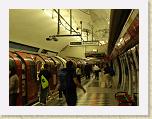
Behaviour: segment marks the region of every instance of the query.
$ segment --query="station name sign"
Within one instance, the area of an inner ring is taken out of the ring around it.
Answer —
[[[78,46],[82,45],[82,42],[70,42],[70,46]]]
[[[99,44],[99,42],[97,41],[83,41],[83,45],[93,45],[98,46]]]
[[[97,41],[85,41],[81,42],[70,42],[70,46],[78,46],[82,45],[87,46],[98,46],[99,44],[99,42]]]

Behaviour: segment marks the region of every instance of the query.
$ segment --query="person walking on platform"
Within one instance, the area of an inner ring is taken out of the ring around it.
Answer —
[[[59,75],[60,79],[59,85],[58,87],[62,89],[64,95],[68,106],[76,106],[77,100],[77,94],[76,89],[77,87],[83,90],[84,94],[86,91],[83,87],[79,82],[77,79],[76,74],[75,67],[74,69],[73,62],[71,61],[67,61],[66,66],[66,68],[63,68],[60,73]]]
[[[84,69],[85,73],[86,79],[90,79],[90,74],[92,69],[90,65],[87,63],[86,64]]]
[[[19,78],[17,74],[16,69],[15,67],[10,67],[9,72],[9,105],[12,106],[16,106],[17,102],[17,98],[19,91]]]
[[[96,63],[93,68],[93,70],[95,74],[95,79],[99,80],[99,75],[100,69]]]
[[[104,67],[104,73],[106,77],[106,81],[105,84],[106,82],[106,87],[111,88],[112,86],[112,76],[116,75],[115,74],[115,73],[112,67],[109,66],[107,62],[105,69]]]
[[[66,68],[60,68],[58,72],[58,80],[59,78],[58,82],[57,87],[56,85],[55,91],[58,90],[59,92],[59,100],[62,100],[63,96],[63,91],[65,87],[64,88],[64,84],[65,80],[64,82],[65,79],[63,78],[66,78],[66,72],[65,74]]]
[[[80,65],[78,63],[76,70],[77,79],[81,85],[81,74],[82,76]]]
[[[48,93],[49,85],[49,80],[51,76],[51,74],[48,70],[48,64],[44,64],[44,69],[41,70],[39,74],[39,80],[41,85],[40,90],[40,102],[42,105],[46,105],[46,101]]]

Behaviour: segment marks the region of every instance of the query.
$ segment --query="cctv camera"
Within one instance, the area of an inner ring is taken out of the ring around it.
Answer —
[[[51,40],[49,39],[51,38],[46,38],[47,41]]]
[[[53,39],[54,41],[58,41],[58,40],[55,36]]]

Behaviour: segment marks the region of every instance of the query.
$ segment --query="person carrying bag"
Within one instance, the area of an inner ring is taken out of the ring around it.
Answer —
[[[48,64],[44,64],[44,69],[41,70],[39,75],[40,85],[40,104],[45,105],[46,105],[46,99],[48,94],[49,86],[49,80],[51,76],[51,74],[48,70],[48,66],[50,66]]]

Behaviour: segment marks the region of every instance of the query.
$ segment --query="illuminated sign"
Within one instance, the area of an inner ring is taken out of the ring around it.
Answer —
[[[89,53],[85,53],[85,57],[91,57],[98,58],[102,58],[106,56],[105,53],[99,53],[91,52],[87,52]]]
[[[93,45],[98,46],[99,44],[99,42],[97,41],[83,41],[83,45]]]

